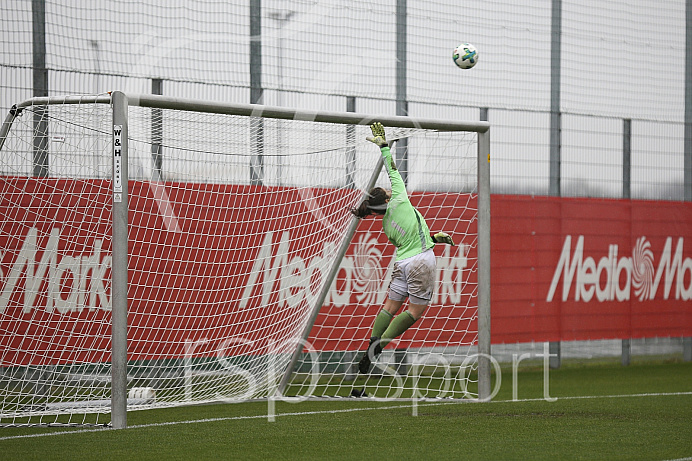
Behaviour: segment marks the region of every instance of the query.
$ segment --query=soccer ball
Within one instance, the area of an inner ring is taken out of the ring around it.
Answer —
[[[459,68],[464,69],[469,69],[475,66],[478,61],[478,53],[475,47],[468,43],[463,43],[458,46],[454,49],[453,56],[453,61]]]

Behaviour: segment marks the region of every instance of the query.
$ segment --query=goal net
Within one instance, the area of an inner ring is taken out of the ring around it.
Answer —
[[[475,398],[478,394],[479,310],[478,133],[488,126],[410,120],[403,117],[382,117],[389,138],[398,140],[392,150],[407,181],[408,196],[433,230],[452,234],[457,246],[436,245],[437,281],[434,299],[422,318],[384,350],[370,375],[358,374],[356,365],[367,346],[373,321],[385,301],[395,252],[384,235],[380,218],[355,219],[349,212],[372,186],[391,187],[376,147],[365,140],[372,117],[327,113],[308,114],[273,108],[183,102],[159,97],[130,98],[126,119],[115,119],[111,95],[31,100],[12,111],[2,128],[0,160],[0,420],[3,425],[38,424],[109,424],[116,391],[126,394],[127,411],[196,403],[289,397],[312,398]],[[116,313],[114,206],[127,205],[127,336],[125,389],[115,389],[113,322]],[[123,121],[127,129],[126,168],[113,161]]]

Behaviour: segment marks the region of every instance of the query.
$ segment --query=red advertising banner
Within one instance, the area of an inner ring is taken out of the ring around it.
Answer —
[[[297,330],[319,293],[318,279],[326,276],[323,262],[334,255],[335,246],[315,237],[325,230],[323,210],[338,209],[348,221],[347,205],[358,191],[263,188],[248,186],[130,182],[128,357],[131,361],[183,356],[187,344],[207,338],[233,338],[226,349],[262,338],[272,338],[278,328]],[[684,243],[692,233],[692,203],[580,199],[496,195],[492,197],[491,267],[492,341],[496,343],[692,335],[692,249]],[[0,366],[39,363],[101,362],[110,359],[111,264],[110,182],[4,177],[0,187]],[[468,194],[413,193],[411,199],[432,229],[453,233],[458,246],[436,246],[439,287],[426,314],[402,338],[401,347],[451,346],[476,342],[476,242],[475,197]],[[362,350],[367,342],[372,322],[384,301],[395,251],[381,231],[380,219],[363,219],[360,224],[308,339],[317,350]],[[288,216],[282,207],[294,203],[302,211]],[[197,346],[196,354],[219,346],[210,342]]]
[[[685,245],[685,240],[692,238],[692,203],[493,195],[492,200],[492,288],[492,339],[494,343],[628,338],[692,336],[692,244]]]
[[[184,356],[192,343],[195,356],[215,351],[221,341],[228,356],[254,341],[252,353],[263,354],[262,348],[288,330],[298,337],[320,292],[319,280],[325,278],[329,260],[336,252],[336,243],[325,240],[325,212],[332,210],[331,220],[351,221],[347,208],[357,190],[270,189],[251,186],[169,183],[129,182],[128,357],[132,361]],[[4,351],[1,366],[42,362],[60,363],[108,361],[110,351],[111,267],[110,182],[23,178],[5,178],[0,183],[0,346]],[[425,318],[417,323],[404,340],[406,345],[472,344],[475,339],[475,275],[474,268],[475,198],[467,194],[441,194],[417,193],[410,198],[428,218],[430,227],[454,233],[459,246],[437,248],[440,288]],[[308,340],[319,350],[360,350],[368,343],[371,323],[384,302],[395,251],[382,232],[380,219],[363,219]],[[467,231],[472,242],[463,241]],[[297,211],[286,214],[288,206]]]
[[[82,180],[76,189],[74,181],[50,178],[2,177],[0,181],[0,366],[66,363],[80,361],[101,362],[108,360],[110,348],[111,212],[108,180]]]

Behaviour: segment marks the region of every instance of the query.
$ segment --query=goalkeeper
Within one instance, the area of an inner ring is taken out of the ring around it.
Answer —
[[[359,363],[359,371],[364,374],[368,373],[372,361],[376,359],[386,345],[402,334],[420,318],[431,301],[436,279],[436,267],[435,256],[432,250],[436,242],[454,245],[452,238],[442,231],[432,236],[423,217],[411,204],[402,178],[395,166],[382,124],[378,122],[370,126],[373,136],[365,138],[380,148],[392,187],[390,191],[377,187],[368,192],[369,197],[351,211],[358,219],[373,215],[382,215],[383,229],[390,242],[396,247],[396,257],[386,302],[374,321],[369,345]],[[407,298],[409,299],[408,309],[397,315]]]

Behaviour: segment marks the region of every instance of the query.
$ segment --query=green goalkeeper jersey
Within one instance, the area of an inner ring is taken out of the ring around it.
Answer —
[[[394,163],[389,147],[382,147],[381,151],[392,186],[392,195],[383,218],[383,229],[390,242],[396,247],[396,262],[421,253],[434,246],[429,229],[423,217],[413,206],[409,200],[403,180]]]

